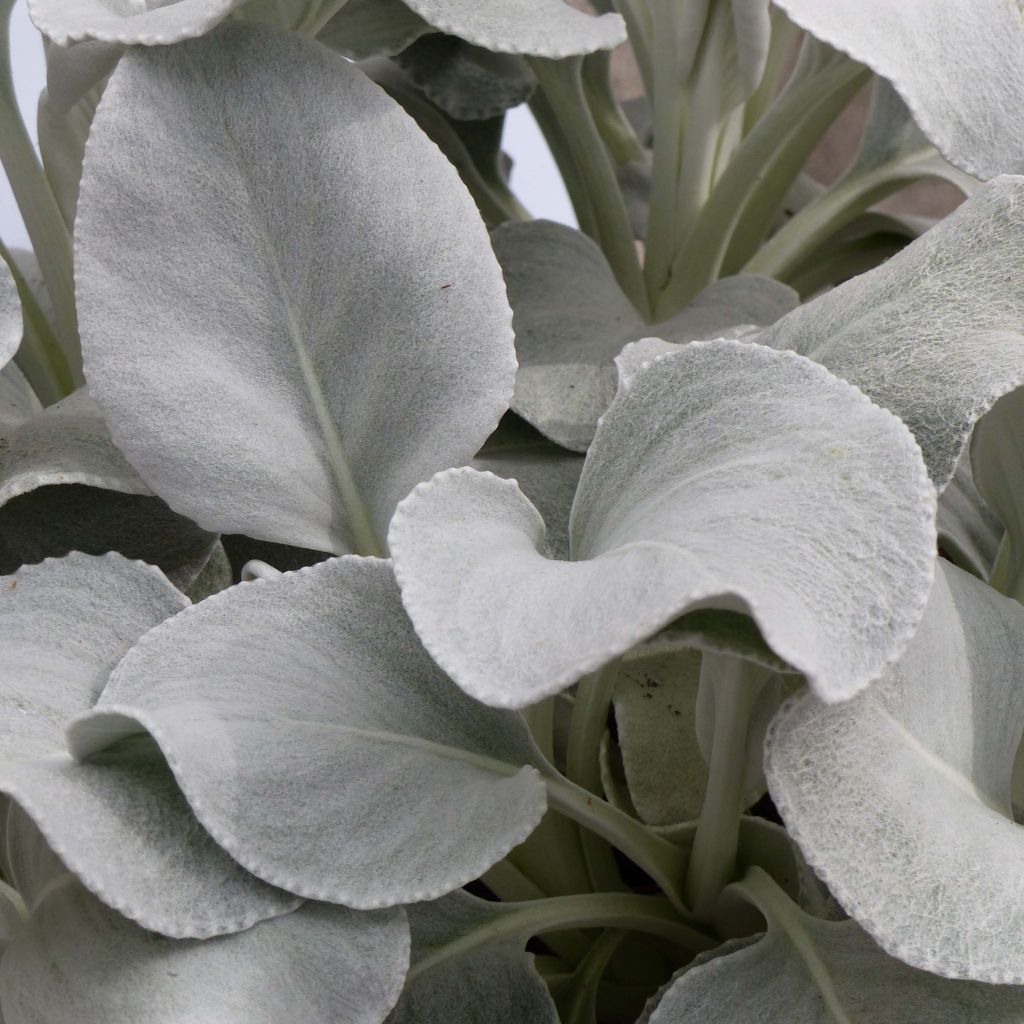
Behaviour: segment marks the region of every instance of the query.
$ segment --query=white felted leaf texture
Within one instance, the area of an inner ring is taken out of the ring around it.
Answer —
[[[829,994],[850,1023],[873,1024],[1016,1024],[1024,1018],[1024,988],[948,980],[910,967],[887,955],[853,922],[821,921],[793,909],[810,944],[801,953],[782,930],[772,926],[763,938],[731,943],[681,973],[646,1019],[651,1024],[760,1024],[775,1020],[791,1024],[836,1024],[841,1020],[829,1006],[804,957],[810,954],[824,970],[832,990]]]
[[[910,108],[922,130],[949,161],[980,178],[1024,171],[1024,156],[1017,142],[1024,131],[1024,114],[1018,101],[1024,89],[1024,13],[1016,0],[939,0],[893,3],[888,0],[775,0],[795,23],[830,45],[854,57],[891,82]]]
[[[0,260],[0,370],[13,358],[21,342],[22,336],[22,317],[20,301],[15,281],[5,261]]]
[[[936,974],[1006,984],[1024,984],[1024,830],[1013,821],[1010,800],[1011,772],[1024,725],[1020,667],[1024,659],[1024,609],[961,570],[941,560],[926,615],[905,656],[886,677],[848,704],[830,708],[809,694],[795,699],[776,716],[766,741],[766,769],[770,790],[789,829],[813,867],[846,910],[894,957]]]
[[[0,644],[5,652],[0,677],[0,791],[21,806],[65,864],[102,900],[147,927],[175,936],[203,936],[237,930],[295,907],[295,899],[250,876],[216,846],[194,818],[157,751],[135,741],[86,766],[78,766],[63,750],[63,725],[92,707],[115,663],[140,635],[188,603],[157,570],[115,555],[92,557],[76,553],[0,578]],[[20,888],[26,855],[8,821],[5,874]]]
[[[404,0],[405,4],[434,28],[489,50],[548,58],[559,58],[613,48],[626,40],[625,24],[619,15],[610,13],[593,18],[561,0],[481,0]]]
[[[876,402],[896,413],[914,432],[939,491],[950,481],[976,421],[1004,394],[1017,389],[1024,377],[1024,294],[1012,270],[1024,242],[1024,178],[1004,176],[988,184],[918,240],[878,268],[853,279],[788,314],[757,337],[760,342],[806,355],[858,386]]]
[[[28,0],[28,8],[31,19],[40,32],[61,47],[83,40],[94,40],[118,44],[165,45],[201,35],[212,29],[245,0]]]
[[[446,471],[416,490],[397,508],[389,539],[403,601],[426,647],[453,679],[471,695],[496,706],[522,707],[560,690],[642,641],[688,610],[710,607],[751,614],[774,653],[805,674],[823,700],[844,700],[879,676],[902,652],[922,614],[933,572],[935,497],[916,444],[903,424],[821,367],[799,356],[739,341],[695,342],[648,365],[631,379],[606,414],[585,462],[570,521],[571,561],[553,561],[543,555],[544,525],[538,513],[514,483],[468,469]]]
[[[199,820],[228,852],[257,876],[301,896],[368,908],[432,899],[475,879],[529,835],[546,809],[545,787],[533,765],[543,763],[520,716],[487,708],[468,698],[444,676],[422,648],[405,615],[388,562],[348,557],[234,588],[210,598],[148,634],[119,664],[95,712],[79,719],[68,732],[71,749],[82,758],[145,726],[158,742]]]
[[[294,912],[235,935],[204,941],[177,941],[148,933],[101,904],[71,878],[54,885],[0,959],[0,1008],[8,1024],[81,1024],[85,1021],[107,1024],[238,1024],[381,1024],[397,999],[408,962],[409,946],[408,926],[401,909],[363,912],[309,903]]]
[[[129,52],[110,80],[90,134],[76,222],[76,275],[83,346],[91,392],[104,408],[115,441],[148,484],[175,509],[209,529],[325,551],[380,553],[391,511],[413,486],[439,469],[468,462],[494,428],[510,400],[515,364],[509,312],[501,276],[475,205],[450,164],[398,106],[355,67],[318,44],[256,26],[237,24],[175,48]]]

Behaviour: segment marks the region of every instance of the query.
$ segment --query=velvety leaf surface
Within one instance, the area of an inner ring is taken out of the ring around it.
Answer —
[[[62,47],[86,39],[121,44],[163,45],[202,35],[214,27],[245,0],[28,0],[28,9],[31,19],[40,32]]]
[[[987,581],[994,564],[1003,532],[1003,526],[982,497],[974,481],[969,451],[965,450],[957,464],[953,477],[939,498],[937,517],[940,551],[956,565]],[[981,422],[976,437],[990,420],[987,416]]]
[[[398,997],[408,961],[408,927],[401,909],[362,912],[310,903],[291,913],[235,935],[202,941],[176,941],[149,933],[102,905],[69,875],[43,897],[0,961],[0,1003],[6,1024],[81,1024],[84,1020],[112,1024],[181,1024],[280,1024],[286,1020],[314,1024],[380,1024]]]
[[[72,751],[82,758],[145,726],[159,743],[196,815],[221,846],[256,875],[297,894],[363,908],[432,899],[476,878],[530,834],[546,808],[545,788],[532,765],[542,763],[520,716],[487,708],[465,697],[438,669],[420,645],[404,613],[388,562],[350,557],[234,588],[204,601],[150,634],[120,662],[95,712],[80,719],[68,732]]]
[[[1024,729],[1024,697],[1019,683],[1024,647],[1024,608],[941,559],[925,617],[903,659],[883,679],[848,704],[830,708],[809,694],[791,701],[777,716],[766,740],[766,771],[775,803],[806,857],[842,905],[888,952],[915,966],[942,975],[1008,984],[1024,983],[1022,964],[1024,919],[1024,831],[1011,820],[1010,783],[1014,757]]]
[[[654,335],[676,343],[719,337],[729,328],[739,325],[768,325],[794,308],[798,300],[792,289],[766,278],[748,276],[724,279],[711,286],[669,321],[648,326],[622,291],[597,244],[582,232],[548,221],[504,225],[492,233],[492,243],[503,270],[513,311],[519,369],[512,406],[516,412],[557,443],[574,450],[585,451],[592,439],[597,422],[615,395],[616,377],[613,361],[627,343]]]
[[[519,707],[559,691],[661,629],[686,611],[712,607],[752,615],[770,649],[808,676],[817,693],[828,701],[845,700],[879,675],[898,657],[920,619],[934,568],[934,494],[912,437],[899,421],[811,361],[756,345],[722,341],[693,343],[638,372],[605,415],[584,467],[570,522],[572,562],[545,558],[543,521],[514,483],[468,469],[448,470],[416,489],[397,511],[389,536],[403,601],[428,651],[464,690],[488,704]]]
[[[792,21],[823,41],[862,62],[891,82],[913,112],[922,130],[948,160],[980,178],[990,178],[1001,173],[1024,171],[1024,162],[1016,142],[1024,128],[1016,99],[1024,89],[1024,16],[1018,3],[1001,0],[979,0],[966,6],[956,0],[935,0],[929,4],[891,3],[886,0],[776,0]]]
[[[920,444],[932,478],[940,490],[950,481],[974,424],[1000,396],[1015,389],[1024,378],[1024,304],[1011,270],[1024,237],[1024,178],[1006,176],[988,184],[926,234],[878,268],[853,279],[788,314],[760,335],[758,342],[803,353],[864,390],[873,400],[896,413],[911,428]]]
[[[808,956],[824,969],[840,1011],[857,1024],[906,1024],[909,1020],[937,1024],[1015,1024],[1024,1018],[1024,989],[1014,986],[996,986],[941,978],[906,965],[886,955],[855,923],[822,921],[794,910],[810,946],[800,951],[781,928],[771,926],[765,937],[735,941],[703,957],[692,967],[684,970],[643,1020],[653,1024],[761,1024],[766,1021],[783,1020],[788,1024],[837,1024],[841,1019],[825,1000],[822,989],[808,968]]]
[[[511,941],[494,942],[474,952],[447,960],[417,975],[415,969],[430,953],[501,914],[501,906],[479,900],[460,890],[435,901],[407,907],[412,940],[412,976],[387,1024],[474,1024],[485,1020],[492,1024],[558,1024],[558,1014],[547,988],[533,966],[533,956],[524,952],[525,937]]]
[[[114,665],[141,634],[189,604],[156,569],[113,555],[98,558],[78,554],[24,568],[15,576],[0,578],[0,637],[5,655],[0,682],[0,790],[22,807],[64,862],[99,898],[147,927],[167,934],[203,936],[246,928],[258,920],[292,909],[297,901],[247,874],[213,843],[191,814],[159,752],[137,741],[110,752],[91,764],[78,767],[62,749],[64,724],[93,706]],[[7,833],[6,856],[18,860],[17,838]]]
[[[585,14],[561,0],[490,0],[485,5],[476,0],[403,0],[408,7],[436,29],[492,51],[555,58],[613,48],[626,39],[625,24],[618,14],[605,14],[595,18]]]
[[[484,227],[455,171],[396,104],[344,59],[296,36],[240,24],[175,48],[129,52],[110,80],[93,127],[79,203],[76,268],[83,345],[91,391],[107,412],[114,440],[157,494],[204,527],[320,550],[379,552],[394,505],[418,482],[442,467],[469,461],[507,408],[515,368],[508,305]]]

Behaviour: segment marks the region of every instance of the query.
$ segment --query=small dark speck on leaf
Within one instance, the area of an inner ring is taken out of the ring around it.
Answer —
[[[453,286],[452,283],[447,283],[441,286],[441,290],[449,289]]]
[[[12,590],[16,589],[17,585],[17,579],[13,579],[10,584],[10,585],[9,589]]]

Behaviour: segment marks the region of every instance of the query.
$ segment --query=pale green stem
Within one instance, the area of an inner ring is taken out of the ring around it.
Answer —
[[[736,657],[705,653],[701,671],[701,685],[712,685],[715,714],[707,787],[692,846],[685,885],[686,904],[699,920],[712,921],[719,895],[735,874],[741,814],[744,808],[744,789],[748,769],[751,713],[768,671]]]
[[[534,740],[548,762],[554,763],[555,758],[553,749],[554,727],[555,697],[549,697],[523,709],[523,716]]]
[[[582,78],[586,99],[597,130],[616,162],[622,164],[643,158],[643,150],[632,127],[623,112],[612,90],[610,78],[610,52],[599,51],[583,57]]]
[[[667,319],[721,275],[727,259],[745,262],[761,242],[789,187],[824,132],[866,80],[869,72],[847,59],[836,59],[819,73],[786,90],[775,105],[742,142],[674,256],[670,275],[655,311],[656,320]]]
[[[625,294],[642,313],[647,313],[647,300],[630,221],[624,199],[608,152],[594,122],[583,89],[580,57],[557,60],[531,58],[530,63],[578,172],[579,181],[589,198],[593,217],[592,230]]]
[[[778,885],[762,868],[750,867],[742,880],[734,885],[732,889],[746,896],[761,912],[769,922],[782,930],[805,965],[836,1024],[854,1024],[841,1001],[826,965],[820,955],[813,939],[803,924],[803,914]]]
[[[48,406],[69,395],[74,389],[74,381],[61,347],[35,296],[6,246],[0,243],[0,256],[7,263],[17,286],[22,309],[24,333],[15,357],[15,361],[43,405]]]
[[[782,87],[785,79],[790,73],[790,61],[794,45],[801,31],[781,10],[773,6],[771,13],[771,38],[767,63],[760,84],[744,105],[744,136],[753,128],[774,102]]]
[[[934,152],[902,161],[890,163],[864,174],[841,180],[802,209],[777,232],[742,268],[742,273],[763,274],[785,281],[817,249],[869,207],[897,191],[927,176]]]
[[[249,560],[242,568],[240,574],[242,582],[251,582],[257,580],[270,579],[274,579],[282,575],[282,572],[262,560],[256,559]]]
[[[322,4],[308,15],[297,25],[295,30],[314,38],[346,4],[349,0],[325,0]]]
[[[0,158],[33,247],[54,312],[56,334],[75,388],[83,383],[73,279],[73,257],[71,237],[35,149],[22,121],[15,95],[10,61],[9,18],[12,4],[8,1],[0,19]]]
[[[682,892],[687,863],[687,853],[665,839],[655,834],[645,825],[574,783],[559,776],[552,770],[545,777],[550,807],[605,839],[629,858],[649,875],[682,913],[688,913]]]
[[[596,672],[579,681],[570,724],[566,766],[568,779],[599,797],[603,796],[600,762],[601,741],[607,729],[607,721],[621,660],[616,658]],[[606,842],[585,829],[581,836],[582,849],[593,887],[599,890],[618,889],[624,887],[613,855]]]
[[[614,0],[614,6],[625,21],[630,42],[644,85],[645,94],[649,97],[653,96],[654,86],[652,59],[652,43],[653,31],[650,10],[646,0]]]
[[[407,980],[412,982],[439,965],[494,943],[570,929],[587,928],[621,928],[639,931],[661,937],[688,951],[697,952],[713,948],[715,940],[681,921],[670,903],[662,897],[622,893],[589,893],[553,898],[514,906],[448,944],[435,950],[411,967]]]
[[[681,65],[680,21],[682,14],[679,5],[664,0],[651,4],[652,62],[652,84],[647,93],[652,105],[654,141],[650,201],[645,242],[645,284],[650,305],[654,309],[669,269],[678,229],[675,207],[682,160],[683,122],[685,103],[685,78],[689,70]]]
[[[596,1024],[596,1015],[599,984],[612,958],[629,933],[624,929],[608,929],[595,941],[587,955],[573,974],[565,989],[560,994],[560,1006],[564,1007],[561,1014],[562,1024]]]

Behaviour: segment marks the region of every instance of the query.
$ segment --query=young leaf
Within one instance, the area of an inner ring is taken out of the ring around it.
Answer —
[[[1024,132],[1024,120],[1017,99],[1024,89],[1024,16],[1018,3],[1001,0],[978,0],[966,6],[957,0],[934,0],[929,4],[892,3],[887,0],[776,0],[793,21],[819,39],[861,61],[892,84],[912,110],[922,130],[949,161],[981,179],[1024,170],[1024,161],[1015,140]]]
[[[474,1024],[485,1019],[492,1024],[558,1024],[558,1014],[544,982],[533,966],[533,957],[523,950],[527,936],[500,941],[451,959],[418,974],[417,966],[439,949],[501,915],[502,904],[487,903],[459,890],[436,901],[417,904],[407,908],[412,939],[412,974],[395,1009],[388,1019],[388,1024]]]
[[[401,909],[360,912],[312,903],[235,935],[204,941],[177,941],[148,933],[97,901],[71,877],[50,887],[0,960],[0,1008],[6,1021],[28,1024],[78,1024],[86,1020],[110,1024],[176,1024],[185,1020],[199,1024],[275,1024],[298,1020],[306,1024],[381,1024],[398,997],[408,962],[408,927]]]
[[[72,750],[80,759],[145,726],[157,740],[199,820],[233,857],[261,878],[303,896],[367,908],[432,899],[475,879],[529,835],[546,809],[545,787],[532,765],[543,763],[520,716],[487,708],[465,697],[438,669],[420,645],[404,613],[388,562],[349,557],[230,589],[203,602],[150,633],[119,664],[95,712],[81,717],[68,732]]]
[[[586,234],[548,221],[503,225],[492,234],[492,244],[502,266],[513,310],[517,353],[520,363],[512,406],[516,412],[551,439],[572,450],[585,451],[593,437],[597,422],[615,395],[616,379],[613,361],[626,344],[651,334],[676,343],[717,337],[736,325],[768,325],[794,308],[798,298],[792,290],[766,278],[746,277],[722,280],[699,294],[691,305],[662,324],[647,325],[620,288],[601,250]]]
[[[718,608],[751,615],[774,653],[805,674],[825,701],[845,700],[877,677],[898,657],[919,622],[934,569],[934,495],[914,440],[898,419],[873,405],[854,388],[802,357],[740,342],[695,342],[639,371],[608,411],[587,456],[570,523],[572,562],[553,562],[542,554],[544,527],[539,514],[513,483],[467,469],[446,471],[418,488],[398,508],[389,534],[403,601],[428,651],[466,692],[494,706],[521,707],[557,692],[652,635],[688,610]]]
[[[202,35],[212,29],[246,0],[102,0],[28,0],[28,12],[37,29],[60,47],[83,40],[95,40],[117,44],[165,45]]]
[[[1018,676],[1024,652],[1024,608],[941,559],[925,618],[900,663],[868,691],[843,706],[828,707],[809,694],[796,698],[777,715],[766,741],[766,772],[774,801],[809,862],[843,906],[885,950],[909,964],[941,975],[1007,984],[1024,984],[1024,831],[1013,822],[1010,801],[1011,770],[1024,726],[1024,705]]]
[[[758,342],[802,353],[859,387],[876,402],[897,414],[914,432],[936,486],[941,492],[952,476],[975,422],[1003,395],[1024,382],[1024,304],[1010,272],[1024,237],[1024,177],[1003,177],[986,185],[926,234],[877,269],[857,277],[788,314],[758,337]]]
[[[91,391],[106,410],[114,439],[156,494],[205,527],[319,550],[379,552],[394,506],[416,483],[442,467],[469,461],[507,408],[514,372],[513,344],[502,280],[475,207],[450,165],[398,106],[349,63],[301,37],[240,24],[175,48],[129,52],[111,77],[93,127],[78,206],[76,272],[83,343]]]
[[[348,0],[344,7],[330,20],[317,36],[318,40],[352,60],[363,60],[384,56],[394,56],[423,36],[434,31],[431,26],[411,10],[400,0]]]
[[[612,48],[626,40],[625,24],[619,14],[603,14],[596,18],[587,15],[561,0],[489,0],[486,4],[475,0],[403,0],[408,7],[436,29],[492,51],[550,58],[559,58]]]
[[[246,874],[218,848],[196,822],[159,754],[139,744],[123,746],[88,766],[77,766],[62,750],[64,724],[93,706],[115,663],[143,632],[187,606],[187,602],[156,569],[112,555],[98,558],[78,554],[24,568],[16,576],[0,578],[0,638],[5,655],[0,681],[0,791],[21,806],[65,863],[102,900],[150,929],[177,936],[203,936],[242,929],[261,919],[291,910],[297,901]],[[5,849],[8,875],[18,884],[19,869],[9,860],[23,858],[9,824]]]

